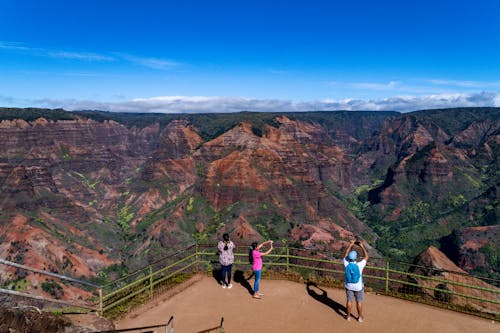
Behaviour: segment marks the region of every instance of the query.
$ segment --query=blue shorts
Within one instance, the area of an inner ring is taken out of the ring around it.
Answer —
[[[346,290],[347,301],[349,302],[352,301],[355,297],[356,301],[357,302],[362,302],[364,299],[364,289],[363,289],[359,291],[354,291],[347,289]]]

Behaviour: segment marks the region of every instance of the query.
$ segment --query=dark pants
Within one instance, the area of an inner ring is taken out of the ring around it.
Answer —
[[[222,269],[222,277],[221,281],[223,285],[224,284],[228,285],[231,283],[232,265],[231,263],[230,265],[224,266],[225,265],[221,265]],[[226,277],[227,275],[227,279],[226,281]]]

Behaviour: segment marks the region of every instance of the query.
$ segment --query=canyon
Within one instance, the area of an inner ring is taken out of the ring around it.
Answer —
[[[437,246],[463,270],[492,275],[498,274],[498,192],[499,178],[500,108],[470,108],[416,111],[411,113],[383,112],[331,112],[204,114],[194,115],[131,114],[94,111],[67,112],[63,110],[17,109],[0,109],[0,257],[20,264],[103,283],[195,242],[212,243],[227,231],[238,246],[269,238],[280,244],[340,253],[350,239],[357,237],[364,240],[371,253],[395,260],[410,260],[430,246]],[[24,278],[15,268],[0,273],[1,284],[8,289]],[[37,286],[47,281],[32,281],[31,285]],[[72,296],[69,288],[61,298]]]

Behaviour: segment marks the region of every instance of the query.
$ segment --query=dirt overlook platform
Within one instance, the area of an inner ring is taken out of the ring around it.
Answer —
[[[344,319],[345,311],[345,293],[342,289],[320,288],[290,281],[268,280],[261,280],[261,291],[265,295],[259,300],[252,298],[246,286],[233,282],[233,289],[222,289],[213,278],[199,275],[187,282],[190,286],[171,296],[160,296],[155,300],[133,311],[115,323],[117,329],[151,325],[166,323],[170,315],[174,316],[175,333],[198,332],[216,326],[220,323],[220,319],[224,316],[224,328],[227,333],[237,333],[275,332],[298,333],[311,332],[315,333],[330,332],[367,332],[371,333],[384,332],[410,333],[415,332],[438,332],[442,333],[461,332],[499,332],[498,322],[430,306],[371,293],[365,294],[364,311],[365,321],[359,324],[354,317],[349,323]],[[354,309],[354,316],[358,315]]]

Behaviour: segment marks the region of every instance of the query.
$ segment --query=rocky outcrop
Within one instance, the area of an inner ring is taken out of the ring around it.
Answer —
[[[56,333],[80,333],[93,332],[97,330],[113,330],[115,325],[111,322],[94,314],[86,315],[59,316],[48,312],[43,312],[35,307],[14,308],[0,307],[0,332],[15,332],[24,333],[33,332]]]
[[[498,261],[498,257],[500,245],[500,225],[493,225],[491,226],[469,227],[454,232],[441,240],[441,245],[442,251],[462,268],[468,271],[479,271],[485,273],[499,272]]]
[[[436,248],[431,246],[417,256],[410,271],[412,273],[429,277],[431,279],[416,277],[412,277],[411,281],[418,284],[421,288],[422,292],[436,299],[436,300],[471,308],[477,310],[496,314],[500,314],[500,305],[493,303],[464,297],[444,292],[451,291],[458,294],[462,294],[477,298],[483,298],[495,301],[500,289],[468,274],[453,263],[449,258]],[[478,289],[467,287],[467,285],[478,287]],[[491,292],[484,289],[492,290]]]

